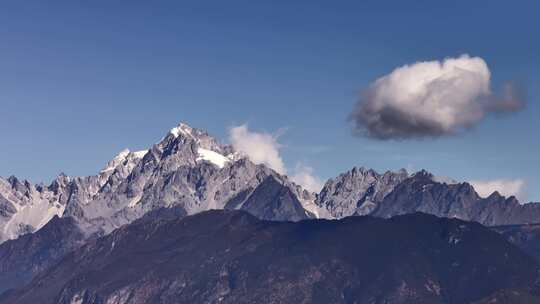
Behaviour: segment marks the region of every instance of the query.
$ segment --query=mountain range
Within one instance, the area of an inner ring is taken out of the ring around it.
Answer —
[[[49,185],[31,183],[13,176],[0,179],[0,292],[20,288],[48,271],[52,266],[68,263],[69,255],[109,239],[119,231],[160,223],[174,211],[173,219],[188,217],[210,210],[231,210],[210,214],[223,214],[226,218],[232,214],[271,226],[267,221],[290,222],[304,222],[309,219],[346,220],[350,217],[389,218],[420,212],[446,218],[454,218],[490,226],[528,254],[534,255],[528,248],[535,247],[526,241],[517,241],[505,227],[526,227],[540,221],[540,204],[532,203],[522,204],[514,197],[505,198],[496,192],[487,197],[482,197],[466,182],[460,183],[439,178],[424,170],[412,174],[403,169],[381,173],[362,167],[356,167],[327,181],[319,193],[312,193],[292,181],[288,176],[279,174],[264,164],[256,164],[246,155],[232,146],[220,143],[206,132],[181,123],[147,150],[132,152],[126,149],[113,158],[103,169],[93,176],[72,177],[61,174]],[[92,290],[77,296],[102,299],[83,303],[103,303],[102,293]],[[59,303],[72,303],[77,292],[69,291]],[[188,299],[206,301],[210,299],[201,296]]]
[[[87,235],[109,233],[113,230],[140,217],[148,211],[164,207],[180,206],[189,214],[214,209],[238,209],[245,210],[262,219],[275,220],[298,220],[310,218],[337,219],[353,215],[372,215],[384,217],[419,211],[436,215],[474,221],[490,226],[499,225],[533,223],[540,219],[540,204],[520,204],[515,197],[505,198],[496,192],[486,198],[480,197],[469,183],[446,183],[424,170],[410,175],[404,168],[395,172],[389,171],[379,175],[375,170],[355,167],[351,170],[327,181],[320,193],[312,193],[291,181],[288,177],[277,173],[263,164],[255,164],[246,156],[229,145],[223,145],[204,131],[182,124],[170,130],[157,144],[144,151],[131,152],[127,149],[119,153],[96,176],[72,177],[61,174],[49,185],[35,184],[14,177],[0,178],[0,243],[37,230],[42,227],[55,216],[74,218]]]

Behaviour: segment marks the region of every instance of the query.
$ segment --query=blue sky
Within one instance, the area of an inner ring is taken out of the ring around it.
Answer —
[[[122,148],[139,149],[149,147],[180,121],[203,128],[226,142],[228,127],[245,123],[254,131],[273,132],[285,128],[286,132],[280,137],[282,158],[290,169],[300,162],[311,166],[321,178],[332,177],[354,166],[372,167],[378,170],[405,168],[422,169],[461,180],[526,179],[528,199],[540,201],[540,145],[537,134],[540,129],[540,76],[540,30],[537,19],[538,1],[461,1],[444,3],[429,1],[387,1],[280,1],[157,1],[150,4],[146,1],[3,1],[0,5],[0,98],[2,145],[0,152],[0,176],[15,175],[35,181],[49,181],[61,171],[71,175],[94,174]],[[504,118],[488,117],[470,131],[458,136],[433,139],[389,141],[353,137],[346,119],[363,89],[376,79],[405,64],[458,56],[465,53],[483,58],[491,71],[493,88],[508,80],[517,81],[527,89],[527,107],[522,111]]]

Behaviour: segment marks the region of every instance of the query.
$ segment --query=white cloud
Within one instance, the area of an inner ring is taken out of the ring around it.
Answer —
[[[271,168],[281,174],[287,174],[288,171],[280,154],[280,150],[281,146],[278,141],[278,137],[283,133],[283,129],[274,134],[263,132],[256,132],[249,130],[247,124],[236,126],[229,129],[229,137],[234,149],[246,155],[250,160],[256,164],[263,164]],[[295,166],[291,180],[308,190],[314,192],[319,192],[323,185],[323,181],[314,174],[313,168],[300,163]]]
[[[250,160],[256,164],[264,164],[281,174],[286,174],[286,169],[283,161],[279,153],[280,145],[277,141],[278,135],[274,135],[269,133],[259,132],[253,132],[249,130],[247,124],[242,125],[230,128],[229,133],[230,140],[235,150],[244,153]]]
[[[470,183],[475,189],[478,194],[482,197],[487,197],[493,193],[493,192],[498,191],[502,195],[507,197],[514,196],[519,200],[524,203],[526,199],[525,191],[525,187],[526,183],[523,179],[497,179],[495,180],[482,180],[470,181]]]
[[[489,113],[497,113],[514,112],[520,110],[524,105],[520,91],[510,84],[505,85],[500,96],[492,93],[490,87],[491,72],[483,58],[464,55],[457,58],[448,58],[442,61],[431,61],[419,62],[397,68],[390,73],[378,79],[369,86],[349,117],[352,122],[355,134],[381,139],[402,139],[454,135],[476,125]]]
[[[297,164],[294,173],[291,177],[291,180],[298,184],[302,186],[309,191],[318,193],[322,188],[324,184],[323,180],[318,177],[314,174],[314,168],[301,164]]]

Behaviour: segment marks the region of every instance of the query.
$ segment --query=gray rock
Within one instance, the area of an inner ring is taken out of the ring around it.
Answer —
[[[418,212],[422,212],[442,217],[446,217],[478,222],[487,226],[534,223],[540,222],[540,204],[534,203],[520,204],[515,197],[506,198],[495,192],[487,198],[482,198],[477,194],[472,185],[465,183],[449,184],[436,182],[432,174],[422,170],[396,186],[392,192],[388,194],[372,213],[372,215],[387,218],[397,215]]]
[[[74,218],[86,235],[103,235],[142,216],[150,211],[162,208],[180,207],[188,215],[211,209],[220,209],[233,205],[238,209],[248,209],[266,219],[295,220],[306,218],[313,215],[305,211],[302,205],[312,203],[315,196],[263,165],[256,165],[235,151],[231,146],[223,145],[204,131],[182,124],[174,128],[159,142],[146,151],[132,152],[126,149],[115,156],[97,175],[84,177],[71,177],[61,174],[48,186],[35,187],[27,181],[20,181],[14,177],[0,180],[0,242],[39,229],[55,215]],[[259,186],[270,177],[276,182],[267,192]],[[270,196],[275,191],[281,195]],[[245,201],[250,203],[243,207]]]
[[[373,170],[362,167],[359,168],[355,167],[353,169],[334,178],[327,181],[314,203],[319,207],[320,217],[327,218],[341,218],[353,215],[365,215],[370,214],[377,204],[383,200],[386,195],[392,191],[394,187],[408,177],[408,173],[403,169],[397,172],[388,171],[383,174],[380,174]]]

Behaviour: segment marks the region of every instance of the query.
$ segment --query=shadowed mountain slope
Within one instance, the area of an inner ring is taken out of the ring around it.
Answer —
[[[75,303],[86,304],[109,303],[384,303],[468,303],[483,299],[502,290],[521,289],[530,295],[537,277],[538,263],[508,242],[500,235],[478,224],[420,214],[400,216],[387,220],[369,217],[350,217],[339,221],[311,220],[296,222],[276,222],[262,221],[243,211],[215,210],[179,219],[159,220],[140,220],[123,227],[104,237],[91,241],[36,278],[24,289],[4,296],[0,303]]]
[[[6,290],[12,288],[16,288],[30,281],[36,274],[59,261],[69,252],[73,250],[82,244],[84,237],[72,218],[59,218],[55,216],[51,221],[41,229],[35,233],[24,235],[15,240],[11,240],[4,243],[0,244],[0,294]]]

